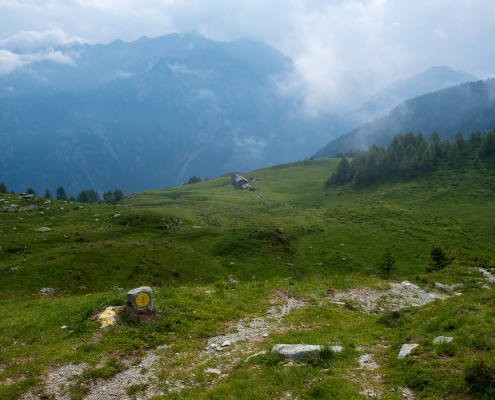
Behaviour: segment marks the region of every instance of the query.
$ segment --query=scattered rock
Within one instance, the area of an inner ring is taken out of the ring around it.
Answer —
[[[122,288],[117,286],[113,286],[109,289],[112,290],[121,291],[124,289]]]
[[[52,288],[43,288],[38,292],[38,296],[45,297],[53,296],[57,293],[56,289]]]
[[[482,268],[479,268],[479,272],[481,272],[485,278],[486,279],[490,282],[495,282],[495,275],[492,274],[488,271]]]
[[[79,210],[84,208],[84,206],[76,206],[75,205],[74,210]],[[61,209],[63,209],[62,207]]]
[[[61,328],[62,330],[66,330],[68,327],[65,325],[64,324]]]
[[[113,218],[117,218],[121,216],[121,214],[119,213],[116,214],[115,215],[114,213]]]
[[[308,358],[325,349],[325,346],[321,345],[314,345],[292,344],[277,344],[272,347],[271,354],[278,354],[281,358],[285,359],[298,360],[303,360]],[[335,352],[341,352],[344,348],[340,346],[330,346],[331,350]]]
[[[435,285],[437,288],[445,292],[448,292],[448,290],[446,286],[440,283],[436,282]]]
[[[115,318],[116,312],[115,312],[113,307],[107,307],[98,317],[98,318],[102,324],[100,328],[105,328],[111,325],[115,324],[116,320]]]
[[[38,208],[38,205],[34,204],[30,204],[27,209],[27,211],[34,211],[38,210],[39,206]]]
[[[205,373],[210,373],[214,374],[221,375],[221,371],[219,369],[213,368],[207,368],[206,370],[205,368]]]
[[[452,342],[453,341],[453,337],[439,336],[432,341],[433,344],[448,343]]]
[[[15,205],[12,205],[8,206],[4,206],[2,209],[3,212],[15,213],[17,212],[17,208],[15,207],[13,206]]]
[[[233,344],[229,341],[224,341],[221,345],[221,347],[228,347],[232,345]]]
[[[48,232],[52,230],[51,228],[45,227],[40,227],[42,228],[35,229],[35,231],[44,232]]]
[[[403,344],[401,347],[398,357],[399,359],[404,358],[410,354],[413,349],[419,346],[419,344]]]
[[[50,204],[51,204],[51,200],[46,200],[44,203],[45,205]]]
[[[94,213],[93,218],[98,218],[101,216],[99,214],[95,214]]]
[[[246,358],[245,362],[247,362],[251,359],[258,356],[267,354],[269,352],[265,351],[261,351],[257,353],[249,356],[249,357]]]

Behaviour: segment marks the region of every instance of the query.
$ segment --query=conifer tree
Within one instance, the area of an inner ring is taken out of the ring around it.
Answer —
[[[50,190],[47,188],[45,191],[44,195],[43,197],[47,199],[52,199],[52,196]]]
[[[460,132],[458,132],[455,137],[455,141],[457,145],[459,151],[462,155],[464,152],[464,141],[463,134]]]
[[[459,162],[460,156],[460,152],[458,147],[457,142],[455,142],[451,144],[451,145],[448,152],[448,157],[449,163],[453,166],[457,165]]]
[[[438,243],[432,243],[430,246],[430,258],[426,267],[427,272],[434,272],[443,269],[453,262],[456,257],[455,254],[447,255],[442,245]]]
[[[349,180],[350,168],[349,162],[347,160],[343,155],[337,167],[337,169],[335,173],[334,182],[338,184],[342,184],[348,181]]]
[[[382,273],[386,275],[390,275],[391,271],[395,269],[396,262],[396,258],[390,251],[388,246],[387,245],[385,252],[377,262],[377,265],[379,269]]]
[[[479,152],[480,157],[483,157],[490,154],[495,152],[495,134],[491,132],[484,137],[481,143],[480,148],[478,154]]]
[[[0,193],[7,193],[7,189],[6,185],[2,182],[0,182]]]
[[[84,190],[80,192],[77,198],[78,203],[79,202],[88,203],[90,202],[90,198],[87,190]]]
[[[424,152],[421,161],[421,166],[425,172],[426,171],[431,170],[434,164],[434,158],[432,150],[432,146],[430,144]]]
[[[61,185],[57,190],[56,193],[56,199],[58,200],[67,201],[68,199],[64,189]]]

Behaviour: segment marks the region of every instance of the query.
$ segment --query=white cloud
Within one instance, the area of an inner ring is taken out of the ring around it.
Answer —
[[[82,39],[76,36],[70,36],[61,29],[59,28],[53,28],[42,32],[26,31],[16,34],[15,34],[6,39],[0,41],[0,49],[14,51],[17,53],[32,53],[45,50],[48,48],[53,48],[59,46],[63,46],[78,43],[83,43]]]
[[[31,63],[46,60],[52,61],[58,63],[73,65],[74,61],[69,57],[65,55],[62,52],[51,49],[46,51],[40,52],[33,54],[19,54],[13,53],[8,50],[0,50],[0,74],[7,74],[20,67],[26,66]]]
[[[462,69],[480,78],[495,76],[495,33],[493,0],[417,0],[413,2],[386,0],[248,0],[237,2],[228,0],[0,0],[0,38],[8,38],[0,42],[0,48],[11,50],[24,48],[27,53],[34,54],[49,47],[76,42],[82,37],[89,43],[109,43],[116,39],[131,41],[143,36],[155,37],[174,32],[196,31],[214,40],[232,40],[242,37],[250,37],[266,42],[292,58],[296,64],[296,74],[285,84],[284,89],[304,94],[307,110],[341,112],[360,104],[372,94],[394,80],[419,73],[433,65],[448,65],[455,69]],[[17,59],[12,61],[12,65],[21,62]]]

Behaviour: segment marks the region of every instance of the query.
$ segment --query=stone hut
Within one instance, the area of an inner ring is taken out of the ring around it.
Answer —
[[[240,175],[236,173],[233,173],[230,177],[230,183],[235,187],[239,189],[251,189],[251,185],[249,185],[248,180]]]

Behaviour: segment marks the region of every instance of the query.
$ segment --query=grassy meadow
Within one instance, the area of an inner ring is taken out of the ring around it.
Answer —
[[[277,166],[243,174],[247,178],[261,178],[251,183],[256,191],[240,191],[229,185],[229,175],[194,184],[127,195],[122,206],[70,203],[53,200],[45,209],[28,212],[29,202],[14,195],[0,196],[19,206],[21,213],[0,213],[0,399],[17,399],[30,391],[46,399],[44,378],[51,367],[71,362],[92,365],[68,390],[72,399],[83,399],[92,383],[109,379],[123,369],[122,358],[139,360],[150,350],[163,346],[164,358],[153,383],[164,390],[156,399],[285,399],[365,399],[363,388],[375,388],[385,400],[403,398],[397,387],[409,387],[419,399],[474,399],[495,397],[495,299],[492,286],[475,268],[495,268],[494,242],[495,216],[495,159],[486,159],[475,168],[468,157],[459,168],[443,165],[434,173],[403,181],[398,175],[359,189],[350,185],[325,188],[325,183],[337,166],[339,159],[312,160]],[[282,319],[283,328],[255,345],[253,349],[269,351],[275,342],[344,345],[344,353],[323,355],[307,363],[289,365],[268,354],[232,363],[228,377],[214,383],[193,360],[211,337],[225,333],[236,321],[264,316],[273,299],[274,288],[304,299],[308,307],[294,310]],[[434,293],[435,283],[454,284],[459,295],[421,307],[406,308],[395,316],[396,324],[351,307],[345,308],[326,301],[327,289],[342,290],[358,287],[379,289],[405,279]],[[94,315],[106,306],[123,306],[127,290],[142,285],[152,286],[158,316],[150,325],[126,318],[116,325],[101,331]],[[449,253],[457,253],[454,263],[438,273],[425,273],[431,242],[440,242]],[[397,258],[397,268],[388,277],[380,276],[376,262],[388,246]],[[182,374],[185,382],[194,374],[196,384],[170,394],[166,389],[171,373]],[[380,367],[372,374],[358,368],[357,358],[365,349],[371,350]],[[413,357],[397,360],[399,345],[412,340],[420,345]],[[453,336],[454,342],[437,347],[430,343],[438,335]],[[36,293],[45,286],[57,289],[57,296],[41,299]],[[129,398],[136,398],[147,390],[145,386],[129,389]],[[53,229],[49,232],[34,231],[43,226]],[[231,277],[241,283],[228,283]]]

